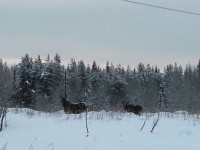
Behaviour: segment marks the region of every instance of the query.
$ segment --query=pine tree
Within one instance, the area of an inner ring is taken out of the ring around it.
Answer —
[[[91,73],[89,77],[89,83],[91,87],[90,88],[90,94],[92,95],[90,95],[92,103],[93,103],[93,107],[98,110],[98,108],[99,110],[102,104],[102,100],[100,92],[101,88],[100,90],[100,86],[102,83],[100,70],[99,70],[95,61],[94,60],[92,65],[91,72]]]
[[[59,54],[56,54],[54,58],[54,70],[53,68],[55,77],[55,82],[57,82],[56,85],[57,85],[63,80],[64,72],[64,66],[61,66],[61,59]]]
[[[111,70],[110,71],[110,66],[108,61],[107,60],[106,67],[106,73],[109,74]]]
[[[12,80],[12,97],[11,95],[10,103],[14,104],[14,105],[18,104],[17,99],[17,94],[18,90],[17,85],[18,85],[17,76],[17,66],[15,66],[13,67]]]
[[[128,83],[126,81],[126,76],[124,74],[124,69],[120,64],[115,68],[113,64],[111,68],[111,71],[109,81],[110,85],[109,89],[110,103],[111,107],[119,107],[120,104],[121,106],[121,101],[125,99],[127,99],[127,91]]]
[[[83,61],[81,60],[78,64],[77,68],[78,74],[78,81],[77,83],[78,87],[77,89],[79,94],[77,94],[78,98],[78,101],[88,101],[88,97],[90,93],[90,87],[89,78],[90,74],[87,73],[86,68],[86,67]]]
[[[164,80],[164,76],[160,75],[159,74],[158,81],[158,108],[160,111],[163,107],[164,104],[167,109],[168,107],[168,102],[166,96],[166,85]]]
[[[44,98],[46,98],[50,100],[52,97],[52,96],[54,89],[54,78],[53,71],[54,73],[53,66],[53,61],[51,61],[49,55],[48,55],[45,61],[43,70],[40,78],[41,82],[41,91],[40,89],[42,96],[43,94]]]
[[[197,89],[200,91],[200,59],[197,65]],[[199,93],[199,99],[200,97],[200,92]]]
[[[197,65],[197,67],[198,77],[200,81],[200,59]]]
[[[97,69],[97,65],[95,61],[93,61],[91,72],[97,72],[98,68]]]
[[[145,69],[144,64],[140,63],[139,62],[137,69],[139,73],[144,73]]]
[[[0,58],[0,105],[5,105],[10,97],[11,94],[12,96],[12,75],[11,71],[7,65],[5,61],[4,63]]]
[[[33,66],[32,57],[31,59],[27,53],[24,57],[22,57],[21,61],[18,66],[18,74],[17,72],[19,83],[18,81],[18,86],[19,92],[16,94],[19,96],[19,100],[21,100],[20,104],[25,107],[32,108],[36,107],[35,106],[35,97],[34,93],[35,93],[33,88],[34,88],[33,71]]]
[[[183,105],[187,107],[184,109],[187,109],[189,111],[193,110],[197,110],[200,105],[198,101],[198,92],[197,87],[196,89],[198,82],[197,84],[196,76],[197,72],[196,67],[192,67],[189,63],[186,67],[185,71],[184,72],[184,92]]]
[[[42,61],[40,57],[40,55],[38,55],[37,60],[36,58],[33,64],[33,79],[35,84],[35,88],[37,96],[41,96],[42,94],[42,79],[43,73],[42,75],[44,67]]]
[[[67,85],[68,89],[67,87],[68,98],[72,100],[70,101],[73,101],[78,102],[79,98],[77,95],[78,91],[78,82],[79,84],[78,77],[77,64],[75,60],[76,59],[71,59],[71,61],[69,65],[68,64],[67,73]]]

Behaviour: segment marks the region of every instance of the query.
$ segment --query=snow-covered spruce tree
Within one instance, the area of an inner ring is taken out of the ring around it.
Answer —
[[[4,123],[5,125],[5,121],[7,110],[7,108],[10,102],[8,101],[10,98],[11,93],[12,95],[12,74],[10,68],[6,65],[8,64],[4,63],[0,58],[0,131],[2,131],[3,127]]]
[[[158,78],[158,109],[160,110],[164,108],[163,106],[165,106],[165,108],[168,108],[168,102],[166,96],[166,85],[164,80],[164,76],[163,75],[159,75]]]
[[[0,58],[0,105],[3,104],[5,104],[5,101],[6,103],[11,94],[12,90],[11,85],[12,87],[12,77],[10,68],[8,67],[6,63],[4,63]]]
[[[198,88],[199,84],[198,86],[197,75],[197,73],[198,75],[196,67],[194,67],[189,64],[186,67],[184,74],[184,96],[183,101],[182,101],[184,106],[186,107],[185,109],[189,111],[194,112],[198,111],[200,106],[199,95],[198,97],[199,93],[197,86]]]
[[[70,100],[74,102],[86,101],[86,97],[88,97],[89,87],[89,80],[90,68],[85,69],[87,68],[82,60],[80,62],[76,63],[77,62],[73,59],[71,59],[71,61],[66,70],[67,74],[67,95]]]
[[[82,60],[79,62],[78,63],[77,69],[78,73],[78,80],[77,85],[78,83],[79,98],[78,98],[79,100],[84,99],[85,99],[85,97],[87,89],[86,90],[87,86],[88,78],[87,79],[86,72],[86,68],[84,62]]]
[[[49,99],[51,99],[52,93],[54,88],[53,81],[53,61],[51,60],[50,59],[49,55],[48,55],[44,63],[44,67],[41,75],[41,92],[44,97],[44,98]]]
[[[198,102],[197,106],[199,110],[200,106],[200,59],[197,65],[197,78],[196,83],[197,87],[196,85],[197,91],[197,98]]]
[[[86,67],[83,61],[82,60],[77,64],[75,60],[73,59],[71,59],[71,63],[69,65],[67,69],[67,91],[69,99],[75,102],[85,101],[86,98],[85,98],[87,91],[87,87],[88,81]]]
[[[100,108],[99,101],[99,87],[100,83],[99,78],[98,68],[96,63],[94,60],[93,62],[90,74],[89,75],[89,81],[91,85],[91,95],[90,102],[92,102],[93,108],[94,109],[98,109],[99,106]]]
[[[75,60],[76,59],[71,59],[71,61],[67,68],[67,94],[69,95],[67,95],[70,100],[76,102],[80,101],[79,100],[79,98],[77,94],[78,92],[78,79],[79,79],[78,77],[77,64]]]
[[[121,101],[126,100],[127,98],[127,92],[128,82],[127,84],[126,79],[124,73],[124,69],[120,64],[116,67],[118,68],[114,68],[114,67],[113,65],[113,70],[110,75],[110,86],[109,91],[110,97],[111,99],[110,104],[112,108],[117,108],[117,110],[120,106],[121,108]]]
[[[53,104],[55,109],[57,109],[59,107],[60,103],[59,95],[61,95],[61,93],[59,92],[64,91],[64,88],[63,83],[65,74],[65,70],[63,65],[61,65],[61,62],[62,64],[61,59],[59,54],[56,54],[54,58],[53,65],[54,63],[53,69],[54,71],[53,72],[54,76],[53,81],[54,79],[53,83],[54,81],[54,92],[52,97],[53,99]]]
[[[103,91],[103,72],[100,70],[95,61],[93,61],[93,62],[90,75],[89,75],[90,91],[90,103],[92,103],[93,107],[93,109],[98,110],[105,109],[107,104],[106,103],[106,98],[104,98],[104,95],[106,94],[103,93],[105,89]]]
[[[11,68],[12,72],[11,70],[12,74],[12,93],[10,99],[9,97],[9,101],[10,105],[15,107],[18,103],[19,105],[17,94],[18,90],[19,92],[18,85],[17,73],[18,71],[17,72],[18,67],[16,66],[14,66]]]
[[[61,59],[59,54],[56,54],[54,58],[54,71],[55,79],[54,77],[55,83],[55,84],[57,87],[62,83],[60,82],[64,80],[63,76],[64,78],[64,66],[61,65]]]
[[[3,125],[6,114],[7,110],[6,112],[8,106],[10,105],[10,101],[9,101],[12,94],[12,74],[11,69],[7,66],[6,62],[3,62],[0,58],[0,122],[1,120],[0,125],[0,130],[2,130]]]
[[[55,109],[57,105],[58,101],[59,90],[58,89],[60,85],[60,84],[63,80],[64,73],[64,69],[61,65],[61,60],[59,55],[57,53],[53,60],[50,59],[49,54],[47,57],[44,63],[43,64],[43,68],[40,77],[40,96],[42,96],[46,102],[46,109],[51,110]],[[40,98],[42,103],[44,103],[41,98]]]
[[[31,59],[27,53],[26,55],[21,58],[21,62],[18,65],[17,75],[18,81],[18,92],[16,93],[18,98],[19,105],[21,105],[23,107],[30,108],[34,108],[35,106],[35,89],[34,85],[35,85],[34,81],[33,72],[33,64],[32,57]]]
[[[47,105],[47,101],[45,101],[43,90],[44,86],[43,88],[43,79],[44,63],[43,65],[42,60],[39,54],[38,56],[35,60],[33,64],[33,75],[34,75],[33,77],[35,86],[35,90],[36,104],[36,109],[41,110],[42,108],[44,111]]]
[[[181,109],[182,105],[183,97],[183,88],[184,90],[183,83],[183,70],[181,65],[178,66],[176,62],[174,65],[170,64],[164,69],[164,78],[166,85],[166,93],[168,101],[168,109],[171,111],[173,111],[177,109]]]
[[[174,98],[173,103],[176,105],[174,106],[176,110],[178,109],[182,109],[184,94],[183,96],[184,91],[183,76],[183,70],[181,65],[178,66],[177,63],[175,63],[174,68],[174,70],[172,78],[172,90],[171,88],[172,92],[171,92],[173,96],[174,94],[173,98],[173,100]]]
[[[127,91],[127,99],[124,100],[128,101],[133,104],[141,104],[142,101],[141,100],[142,96],[141,95],[142,88],[143,90],[140,80],[138,78],[139,74],[138,76],[138,73],[135,68],[132,70],[128,67],[127,66],[127,71],[125,73],[125,79],[128,84]],[[143,103],[142,105],[144,105]]]
[[[41,77],[43,69],[42,59],[41,61],[40,54],[35,60],[33,63],[33,69],[32,67],[33,76],[32,80],[34,80],[35,92],[35,96],[39,97],[41,93]]]
[[[166,84],[167,89],[167,93],[169,108],[172,112],[176,106],[175,102],[174,101],[174,96],[175,96],[173,92],[174,92],[173,80],[174,72],[174,66],[172,64],[168,64],[166,67],[165,69],[164,67],[164,77]]]
[[[198,87],[197,88],[199,92],[200,90],[200,59],[197,65],[197,81]],[[200,91],[198,94],[200,100]]]
[[[139,81],[140,86],[141,88],[140,93],[141,97],[145,95],[145,92],[144,94],[146,87],[145,83],[146,84],[145,82],[146,78],[145,80],[146,76],[145,71],[145,67],[143,63],[139,63],[137,69],[137,76],[136,76]]]
[[[164,76],[161,72],[160,74],[160,69],[156,66],[154,70],[152,67],[151,72],[149,68],[148,71],[150,73],[145,72],[145,82],[146,90],[144,91],[148,90],[148,94],[147,95],[147,91],[145,95],[149,98],[151,102],[149,103],[150,105],[149,109],[154,111],[158,109],[159,110],[161,110],[161,108],[165,108],[163,106],[166,108],[168,103],[166,95],[166,84],[164,78]]]
[[[106,74],[109,74],[111,70],[110,66],[108,61],[107,60],[106,67]]]
[[[102,92],[101,90],[102,96],[102,97],[106,102],[105,104],[107,105],[102,109],[106,110],[110,110],[111,104],[111,97],[112,99],[110,91],[112,81],[110,80],[112,80],[113,72],[113,68],[112,64],[110,64],[107,60],[105,71],[104,69],[102,80],[101,81],[102,83],[101,87],[103,87]]]
[[[157,92],[156,94],[157,88],[157,83],[154,76],[155,72],[155,69],[152,69],[149,64],[145,67],[145,65],[141,63],[139,63],[137,68],[137,72],[135,73],[135,77],[138,81],[138,87],[136,87],[137,92],[138,91],[136,96],[141,100],[141,105],[142,103],[143,107],[154,110],[155,108],[155,101],[157,98]]]

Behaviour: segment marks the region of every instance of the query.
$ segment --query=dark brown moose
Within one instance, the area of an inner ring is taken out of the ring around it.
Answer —
[[[122,101],[122,102],[124,109],[128,112],[132,112],[137,115],[140,115],[142,111],[142,106],[138,105],[133,105],[128,103],[130,102],[126,102]]]
[[[67,112],[77,114],[81,113],[85,111],[87,111],[87,107],[86,103],[82,102],[78,103],[72,103],[71,101],[67,101],[66,98],[67,98],[66,96],[64,97],[60,96],[62,105],[63,105],[64,111],[65,113],[69,113]]]

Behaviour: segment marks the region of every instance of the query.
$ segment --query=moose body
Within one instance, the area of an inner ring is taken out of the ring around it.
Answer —
[[[137,115],[141,114],[142,110],[142,106],[138,105],[134,105],[130,104],[127,102],[122,101],[123,106],[126,111],[128,112],[132,112]]]
[[[64,97],[60,96],[62,105],[63,105],[64,111],[65,113],[69,112],[70,113],[78,114],[82,112],[87,111],[87,107],[86,103],[82,102],[78,103],[72,103],[71,101],[67,101],[66,98],[67,97]]]

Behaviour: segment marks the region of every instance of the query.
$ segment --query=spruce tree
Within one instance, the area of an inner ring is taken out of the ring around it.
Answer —
[[[33,64],[32,57],[31,59],[27,53],[25,56],[21,58],[21,61],[18,66],[18,72],[17,74],[19,82],[18,81],[18,86],[19,92],[17,94],[19,98],[20,102],[20,106],[21,105],[24,107],[30,108],[34,108],[35,106],[35,91],[34,87],[33,72]]]

